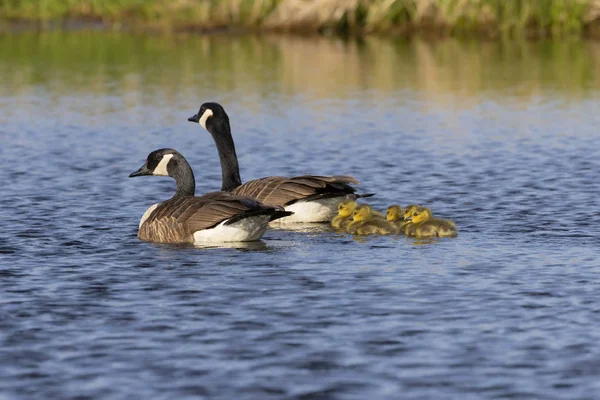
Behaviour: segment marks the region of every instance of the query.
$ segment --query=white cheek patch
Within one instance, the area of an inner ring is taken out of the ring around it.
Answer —
[[[206,129],[206,122],[209,117],[213,116],[213,111],[210,109],[206,109],[204,113],[202,115],[199,121],[200,125],[205,129]]]
[[[154,170],[152,175],[159,176],[166,176],[170,175],[168,173],[167,166],[170,160],[173,156],[173,154],[168,154],[164,156],[163,157],[160,162]]]

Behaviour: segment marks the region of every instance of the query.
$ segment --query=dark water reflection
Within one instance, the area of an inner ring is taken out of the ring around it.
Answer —
[[[130,36],[101,33],[0,35],[0,148],[2,184],[0,215],[0,398],[362,398],[493,398],[554,399],[595,398],[598,392],[600,319],[598,296],[600,225],[599,43],[571,41],[510,44],[448,41],[439,42],[370,40],[360,43],[318,39]],[[171,195],[174,186],[168,179],[126,179],[152,149],[168,146],[182,150],[195,169],[200,193],[220,187],[218,159],[209,135],[185,120],[204,100],[220,100],[230,112],[244,180],[272,174],[348,173],[362,180],[361,191],[378,193],[371,202],[380,209],[392,203],[425,203],[441,216],[454,218],[461,229],[455,240],[416,241],[391,237],[355,239],[317,228],[300,231],[270,230],[262,242],[243,248],[199,248],[141,243],[136,237],[137,222],[147,206]]]

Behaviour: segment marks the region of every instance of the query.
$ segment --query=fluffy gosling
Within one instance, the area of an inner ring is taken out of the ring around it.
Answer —
[[[433,218],[431,210],[425,207],[418,207],[413,210],[411,216],[407,218],[412,224],[406,228],[406,235],[418,238],[439,237],[453,237],[457,236],[457,226],[453,221],[436,218]]]
[[[352,223],[351,221],[346,230],[350,233],[356,235],[364,235],[379,234],[383,235],[392,234],[398,234],[398,228],[383,218],[375,216],[370,205],[363,204],[357,206],[354,211],[352,217]]]
[[[341,201],[338,205],[338,214],[333,218],[331,222],[331,226],[336,229],[346,229],[349,224],[352,220],[352,215],[357,205],[356,201],[349,199]]]

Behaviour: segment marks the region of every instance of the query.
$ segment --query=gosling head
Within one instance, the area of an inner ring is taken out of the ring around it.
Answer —
[[[210,132],[219,131],[220,128],[225,128],[229,129],[229,119],[227,114],[222,106],[215,102],[207,102],[202,104],[198,112],[187,120],[191,122],[198,123],[205,129]]]
[[[337,208],[338,210],[338,215],[342,217],[350,217],[355,209],[357,205],[357,203],[353,200],[344,200],[339,203]]]
[[[418,207],[412,212],[412,216],[407,220],[415,224],[418,223],[426,221],[432,217],[432,215],[431,210],[425,207]]]
[[[160,176],[169,176],[173,177],[176,173],[177,166],[183,157],[180,153],[173,149],[165,148],[151,152],[148,156],[144,165],[134,172],[129,175],[129,177],[145,176],[149,175]]]
[[[408,220],[411,216],[412,218],[412,213],[420,206],[418,205],[412,204],[405,206],[404,215],[404,220]]]
[[[386,219],[389,221],[394,221],[399,220],[404,218],[403,214],[402,213],[402,207],[399,205],[392,205],[387,208],[386,213]]]
[[[371,215],[372,211],[372,209],[369,205],[363,204],[362,205],[358,205],[355,209],[352,215],[353,219],[353,221],[364,221],[368,219]]]

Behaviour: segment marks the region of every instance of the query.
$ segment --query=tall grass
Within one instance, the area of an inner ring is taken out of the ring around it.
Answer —
[[[201,28],[209,29],[222,26],[247,27],[257,26],[263,18],[273,11],[279,0],[0,0],[0,19],[7,21],[30,21],[39,23],[74,20],[91,20],[100,21],[106,24],[123,24],[170,30],[174,29]]]
[[[539,36],[590,33],[600,33],[600,0],[0,0],[0,19],[7,21],[32,21],[42,23],[50,21],[95,20],[110,25],[124,25],[166,30],[211,29],[220,27],[313,32],[334,31],[344,33],[422,32],[441,34],[462,34],[475,33],[493,36],[498,35]]]

